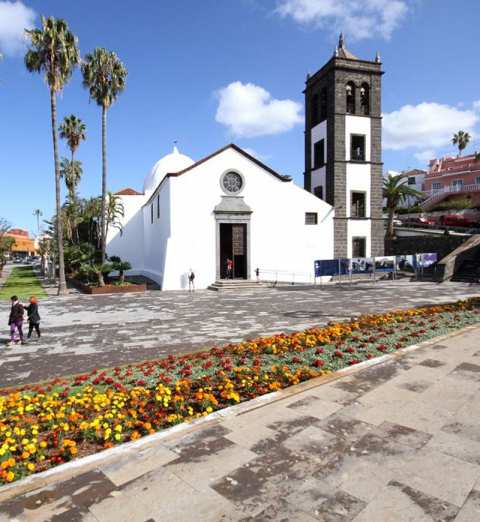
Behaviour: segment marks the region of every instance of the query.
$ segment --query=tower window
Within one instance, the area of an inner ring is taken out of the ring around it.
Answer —
[[[316,213],[307,213],[309,212],[305,213],[305,224],[308,225],[317,225],[318,223],[318,214]]]
[[[325,164],[325,140],[323,139],[314,144],[314,168],[317,169],[323,167]]]
[[[349,114],[355,114],[355,84],[352,82],[348,82],[346,86],[346,113]]]
[[[157,198],[157,219],[161,218],[160,217],[160,196],[158,193]]]
[[[151,207],[151,224],[153,224],[154,218],[154,206],[152,202]]]
[[[319,122],[319,111],[318,96],[319,95],[315,94],[312,99],[312,127],[317,125]]]
[[[316,186],[314,189],[314,195],[320,199],[324,200],[323,199],[323,186]]]
[[[327,116],[327,92],[326,88],[323,88],[321,92],[320,109],[320,122],[326,120]]]
[[[352,256],[353,258],[364,257],[366,256],[366,238],[364,237],[353,237],[352,240]]]
[[[363,83],[360,90],[360,107],[361,111],[360,111],[362,115],[368,116],[370,112],[370,88],[368,84],[367,83]]]
[[[365,135],[361,135],[351,134],[351,160],[365,161]]]
[[[366,218],[366,192],[351,192],[351,218]]]

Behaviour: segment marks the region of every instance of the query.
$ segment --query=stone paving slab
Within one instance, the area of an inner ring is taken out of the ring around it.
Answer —
[[[171,353],[178,354],[277,333],[294,331],[364,314],[450,302],[477,294],[479,286],[460,283],[437,284],[402,280],[358,284],[326,285],[317,288],[298,286],[267,288],[252,291],[214,292],[206,290],[190,293],[186,291],[168,292],[151,291],[141,294],[107,295],[95,296],[76,294],[66,297],[51,296],[39,301],[42,335],[41,342],[37,342],[35,332],[29,345],[8,347],[9,333],[6,325],[10,307],[8,301],[0,301],[0,316],[5,318],[4,329],[0,331],[0,382],[2,386],[10,386],[52,379],[56,377],[162,357]],[[442,373],[448,373],[451,369],[438,354],[431,358],[439,363],[436,367],[427,361],[422,383],[433,381]],[[459,372],[472,370],[459,368]],[[480,359],[475,364],[480,368]]]
[[[188,433],[152,442],[149,447],[121,453],[94,468],[77,466],[76,475],[5,501],[0,506],[0,520],[24,522],[54,520],[97,522],[223,521],[273,520],[306,521],[472,521],[480,519],[480,424],[478,420],[478,385],[478,372],[470,365],[480,343],[480,328],[472,327],[458,334],[424,344],[415,351],[386,358],[376,365],[335,378],[318,379],[276,394],[276,401],[250,410],[245,404],[229,409],[233,416],[217,417],[214,424],[200,423]],[[433,367],[421,363],[436,360],[440,352],[443,362],[432,386],[417,386],[413,392],[398,385],[409,381],[408,374],[420,379],[423,372],[431,372]],[[401,396],[402,402],[381,401],[382,395],[391,398],[395,390],[412,394]],[[412,427],[410,420],[415,414],[429,430]],[[445,402],[455,406],[446,416],[439,415]],[[393,416],[392,408],[400,409],[403,416]],[[441,393],[430,392],[435,385]]]

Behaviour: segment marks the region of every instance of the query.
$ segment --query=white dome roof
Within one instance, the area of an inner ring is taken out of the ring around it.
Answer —
[[[177,148],[175,145],[172,153],[167,155],[162,158],[154,165],[149,174],[145,179],[143,189],[143,193],[154,191],[158,186],[165,176],[166,174],[179,172],[189,167],[195,163],[192,159],[185,155],[179,153]]]

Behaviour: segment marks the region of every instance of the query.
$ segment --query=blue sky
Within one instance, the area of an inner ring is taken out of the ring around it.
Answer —
[[[0,1],[0,78],[0,215],[15,226],[36,233],[35,209],[40,209],[48,220],[54,213],[54,168],[48,90],[41,76],[27,73],[23,60],[27,43],[22,36],[23,27],[40,27],[40,14],[64,18],[77,36],[82,57],[98,46],[116,52],[129,71],[126,90],[108,112],[108,187],[114,192],[129,186],[141,192],[144,178],[157,160],[171,151],[176,140],[180,151],[197,161],[233,141],[279,172],[291,175],[297,184],[303,185],[303,91],[306,74],[318,70],[332,55],[341,28],[344,32],[347,48],[362,59],[373,60],[378,50],[383,64],[383,151],[384,171],[427,167],[430,158],[456,154],[450,138],[459,130],[469,131],[473,138],[465,153],[480,149],[480,127],[479,52],[480,2],[473,0],[387,0],[138,0],[40,0]],[[58,98],[58,121],[73,113],[87,124],[87,141],[80,146],[76,158],[83,162],[84,173],[80,186],[81,198],[101,194],[101,112],[82,87],[79,70]],[[70,156],[67,147],[61,142],[60,155]]]

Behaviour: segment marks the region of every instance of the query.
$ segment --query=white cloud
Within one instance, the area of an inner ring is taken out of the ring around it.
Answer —
[[[399,150],[411,147],[417,149],[434,149],[451,143],[452,135],[460,130],[471,132],[480,119],[480,115],[476,114],[473,110],[462,110],[451,106],[434,103],[424,102],[415,106],[405,105],[400,110],[387,114],[383,114],[383,145],[384,149]]]
[[[420,152],[414,154],[415,158],[416,158],[423,163],[428,163],[431,159],[435,159],[437,156],[436,151],[432,149],[431,149]]]
[[[30,29],[34,26],[34,22],[37,15],[34,10],[26,6],[20,1],[11,2],[9,1],[0,1],[0,51],[6,55],[14,56],[23,52],[26,46],[25,29]]]
[[[215,118],[217,122],[226,126],[234,136],[247,138],[266,135],[277,134],[290,131],[295,125],[303,123],[303,117],[301,116],[302,104],[291,100],[275,100],[270,93],[263,88],[250,83],[244,84],[238,81],[232,83],[216,92],[215,94],[219,101]]]
[[[249,154],[255,158],[263,162],[271,158],[271,156],[269,155],[264,155],[260,154],[255,150],[251,148],[246,148],[242,147],[242,148],[245,152]]]
[[[480,100],[476,100],[478,101],[473,102],[473,110],[476,112],[480,113]]]
[[[337,34],[342,29],[349,40],[370,38],[380,35],[388,40],[395,29],[403,22],[409,9],[408,3],[412,0],[278,0],[275,12],[284,18],[291,17],[301,25],[308,25],[329,30]]]

